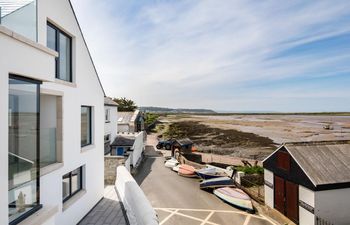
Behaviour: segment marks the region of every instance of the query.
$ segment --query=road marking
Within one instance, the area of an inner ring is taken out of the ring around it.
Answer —
[[[246,218],[246,219],[243,225],[248,225],[249,221],[250,221],[251,215],[248,215]]]
[[[162,224],[172,216],[176,215],[188,218],[194,220],[201,222],[202,222],[205,220],[198,218],[192,216],[177,212],[174,212],[170,210],[166,209],[157,209],[160,210],[167,212],[172,212],[173,214],[168,216],[165,221],[165,218],[162,222]],[[216,223],[215,223],[208,221],[207,220],[206,224],[217,225],[221,225]],[[181,210],[180,208],[179,210]]]
[[[203,222],[206,221],[206,224],[217,225],[219,225],[218,224],[208,221],[198,218],[194,217],[184,214],[178,212],[178,211],[182,211],[205,212],[209,212],[210,216],[208,219],[213,215],[210,215],[210,214],[219,213],[227,213],[238,214],[247,216],[244,225],[247,225],[251,218],[251,217],[261,219],[267,221],[273,225],[277,225],[275,222],[268,218],[262,215],[255,215],[244,212],[239,211],[221,210],[200,209],[193,209],[175,208],[153,208],[156,210],[160,210],[172,213],[166,219],[168,220],[171,216],[176,215],[177,215],[189,218],[198,221],[202,222],[203,223],[200,225],[204,224]],[[163,219],[162,223],[163,225],[163,221],[165,222]]]
[[[172,212],[158,225],[162,225],[163,224],[174,215],[176,214],[178,210],[174,210],[176,211],[169,211],[167,212]]]
[[[201,224],[201,225],[205,225],[206,223],[209,219],[214,213],[214,211],[210,212],[209,214]]]

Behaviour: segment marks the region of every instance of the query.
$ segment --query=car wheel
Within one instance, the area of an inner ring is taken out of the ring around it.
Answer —
[[[156,145],[157,150],[158,149],[161,149],[162,147],[162,146],[158,144],[159,145]]]
[[[165,147],[166,150],[170,150],[171,149],[171,145],[170,144],[166,144]]]

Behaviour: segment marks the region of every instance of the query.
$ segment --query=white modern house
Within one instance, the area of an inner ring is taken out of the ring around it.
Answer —
[[[110,153],[111,150],[110,145],[117,135],[117,122],[118,108],[118,104],[108,97],[104,97],[105,117],[105,127],[104,132],[105,130],[104,137],[104,151],[105,155]]]
[[[324,141],[322,142],[311,142],[289,143],[284,144],[263,161],[265,185],[265,202],[268,206],[277,210],[297,224],[304,225],[321,225],[325,224],[342,225],[350,225],[350,141]]]
[[[0,32],[0,47],[2,55],[0,61],[0,142],[2,146],[0,153],[0,224],[21,224],[70,225],[77,224],[94,206],[103,197],[104,185],[104,144],[103,140],[104,130],[104,92],[71,4],[69,0],[5,0],[0,2],[1,19]]]

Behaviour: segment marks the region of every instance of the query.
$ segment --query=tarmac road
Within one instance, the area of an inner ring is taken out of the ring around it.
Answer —
[[[158,213],[160,225],[210,225],[273,225],[275,224],[258,215],[253,215],[235,208],[223,202],[213,194],[199,189],[199,180],[194,178],[188,178],[182,177],[164,166],[164,157],[154,150],[153,146],[146,146],[146,156],[143,162],[138,169],[135,179],[139,184],[149,200]]]

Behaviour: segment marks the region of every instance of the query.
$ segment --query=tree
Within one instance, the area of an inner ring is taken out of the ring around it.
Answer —
[[[136,103],[132,100],[128,99],[124,97],[120,98],[114,98],[113,101],[115,101],[118,105],[118,111],[132,111],[132,112],[136,110],[137,108]]]

